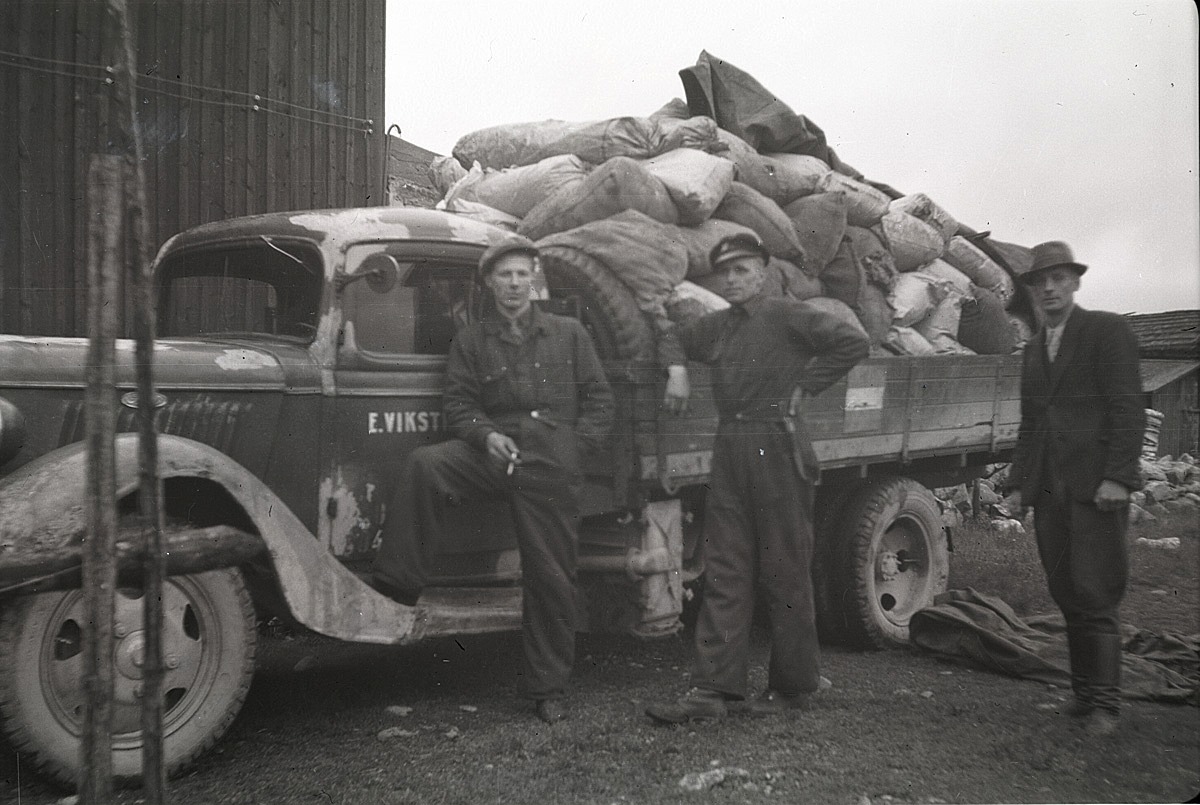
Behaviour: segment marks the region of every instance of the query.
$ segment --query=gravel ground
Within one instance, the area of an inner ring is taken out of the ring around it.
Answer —
[[[1058,714],[1068,691],[943,663],[911,649],[861,653],[829,646],[824,652],[824,673],[835,682],[812,711],[774,719],[735,718],[685,727],[658,727],[641,714],[647,702],[676,695],[686,687],[688,634],[649,643],[616,636],[581,636],[569,721],[546,728],[515,695],[516,635],[441,640],[407,648],[349,645],[305,635],[273,635],[263,638],[259,667],[246,706],[227,736],[197,767],[170,784],[173,803],[369,804],[464,803],[845,803],[849,805],[954,802],[1182,802],[1200,793],[1200,707],[1127,702],[1117,738],[1089,743],[1073,720]],[[1195,632],[1200,536],[1188,525],[1179,553],[1135,552],[1135,576],[1124,609],[1130,622],[1159,630]],[[997,560],[1028,566],[1031,546],[1008,547],[982,534],[958,542],[956,561],[975,571],[977,588],[1003,595],[1003,574],[977,572]],[[47,805],[62,799],[0,743],[0,802]],[[765,681],[765,635],[755,632],[752,684]],[[140,791],[122,792],[121,805],[140,802]],[[979,582],[996,577],[999,589],[986,590]]]

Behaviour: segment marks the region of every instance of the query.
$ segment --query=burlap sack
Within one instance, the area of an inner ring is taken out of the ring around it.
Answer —
[[[726,195],[734,180],[735,166],[728,160],[693,148],[678,148],[648,160],[643,163],[648,172],[663,183],[676,207],[680,224],[687,226],[693,226],[707,220]]]
[[[678,222],[678,214],[674,203],[662,182],[650,174],[639,161],[625,157],[616,157],[595,168],[583,181],[564,187],[535,206],[521,222],[517,232],[535,240],[608,217],[625,210],[636,210],[659,222],[674,224]]]
[[[520,219],[482,203],[451,197],[435,204],[435,209],[447,211],[463,217],[500,227],[509,231],[516,232],[521,222]]]
[[[862,268],[865,279],[878,286],[886,292],[890,292],[898,274],[894,260],[880,236],[870,229],[847,225],[845,237],[849,238]]]
[[[814,156],[784,153],[771,153],[763,155],[772,165],[776,173],[777,191],[772,198],[780,204],[785,205],[801,197],[817,193],[822,179],[831,171],[830,167],[822,160]]]
[[[771,257],[768,266],[778,272],[782,293],[795,299],[802,301],[825,294],[820,280],[811,276],[789,261],[775,257]]]
[[[871,340],[872,346],[878,346],[884,342],[891,327],[895,312],[888,299],[887,292],[872,282],[863,282],[860,286],[858,299],[854,307],[855,312]]]
[[[946,248],[938,231],[928,224],[912,215],[898,210],[891,210],[884,215],[880,222],[880,230],[894,260],[897,270],[901,272],[913,271],[941,256]]]
[[[832,260],[825,266],[820,275],[820,282],[823,289],[823,295],[837,299],[852,307],[857,303],[864,278],[860,263],[855,254],[851,240],[843,238]]]
[[[428,167],[428,176],[431,183],[443,199],[454,184],[467,175],[467,169],[451,156],[435,156]]]
[[[768,198],[775,199],[780,195],[780,186],[777,177],[778,169],[772,161],[762,156],[743,140],[730,132],[720,129],[718,133],[719,140],[727,149],[719,154],[733,163],[736,169],[735,180],[747,185]]]
[[[919,268],[919,271],[949,282],[956,292],[965,297],[972,297],[975,286],[967,276],[942,259],[936,259]]]
[[[975,354],[970,350],[959,343],[957,339],[964,296],[952,290],[935,307],[932,312],[914,327],[934,348],[938,354]]]
[[[794,200],[783,207],[784,212],[794,225],[798,239],[806,257],[805,270],[818,277],[837,252],[846,229],[849,203],[843,192],[808,194]]]
[[[542,160],[536,164],[502,170],[482,169],[476,164],[450,191],[458,198],[485,204],[522,219],[542,201],[562,189],[584,180],[591,166],[574,155],[559,155]]]
[[[945,210],[924,194],[918,193],[900,197],[891,201],[888,209],[899,210],[908,213],[929,224],[937,230],[942,238],[944,243],[948,244],[959,228],[958,222]]]
[[[863,227],[869,227],[879,222],[887,211],[890,200],[886,194],[867,184],[835,171],[831,171],[821,177],[817,186],[817,192],[841,192],[845,194],[847,201],[848,224]]]
[[[919,356],[936,354],[936,349],[918,332],[913,328],[905,326],[893,325],[884,341],[884,346],[890,351],[900,355],[908,355]]]
[[[466,168],[478,161],[482,167],[498,169],[534,164],[548,157],[572,154],[591,164],[598,165],[619,156],[645,160],[669,149],[668,143],[657,122],[649,118],[622,117],[596,121],[574,122],[555,120],[498,125],[469,133],[458,140],[452,151],[454,157]]]
[[[805,300],[805,304],[832,315],[852,326],[865,337],[870,337],[850,306],[847,305],[839,300],[828,297],[820,296]]]
[[[972,283],[991,292],[1007,307],[1014,297],[1015,289],[1012,277],[998,264],[971,242],[960,236],[952,237],[943,259],[970,279]]]
[[[708,258],[712,250],[723,238],[738,234],[755,232],[748,227],[729,221],[712,218],[692,227],[678,226],[674,232],[674,237],[684,244],[688,254],[688,279],[694,279],[711,273],[712,268]]]
[[[910,327],[925,319],[951,291],[951,286],[945,281],[921,272],[909,272],[899,275],[889,297],[889,301],[895,310],[894,325]]]
[[[741,182],[734,182],[722,202],[713,213],[712,217],[737,223],[750,228],[758,234],[771,255],[790,261],[806,270],[806,258],[792,222],[775,202]]]
[[[1018,347],[1019,335],[1015,331],[1002,302],[991,292],[986,289],[974,286],[973,299],[964,300],[958,332],[958,342],[980,354],[1010,354]]]

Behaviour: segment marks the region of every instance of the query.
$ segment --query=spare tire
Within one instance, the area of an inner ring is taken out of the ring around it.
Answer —
[[[539,248],[539,257],[551,298],[574,302],[574,311],[591,335],[601,360],[651,360],[655,357],[653,329],[647,316],[641,311],[631,290],[602,263],[584,252],[565,246],[547,245]]]

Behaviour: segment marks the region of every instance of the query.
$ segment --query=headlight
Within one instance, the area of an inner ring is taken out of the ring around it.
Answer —
[[[0,467],[19,452],[24,443],[26,434],[25,420],[19,409],[14,405],[4,398],[0,398]]]

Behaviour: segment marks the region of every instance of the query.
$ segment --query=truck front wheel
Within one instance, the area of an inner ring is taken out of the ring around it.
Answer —
[[[915,612],[933,604],[934,597],[947,589],[949,572],[949,551],[937,501],[929,490],[912,479],[896,477],[868,483],[851,493],[835,526],[823,536],[836,542],[828,547],[833,566],[826,566],[824,606],[829,609],[821,619],[833,636],[853,645],[881,648],[908,642],[910,619]]]
[[[168,774],[177,773],[204,752],[225,732],[242,706],[253,673],[256,644],[256,621],[251,601],[239,570],[228,569],[168,578],[163,591],[164,616],[163,651],[166,669],[162,693],[164,700],[164,751]],[[33,595],[6,607],[0,620],[0,707],[5,732],[14,748],[28,756],[43,772],[69,788],[78,782],[84,705],[82,643],[86,615],[80,590]],[[122,588],[116,593],[113,641],[113,772],[116,779],[131,780],[141,777],[142,732],[140,727],[144,635],[142,591]]]

